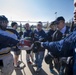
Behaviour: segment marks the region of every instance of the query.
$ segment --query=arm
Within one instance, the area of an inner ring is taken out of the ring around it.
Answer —
[[[54,56],[60,57],[67,56],[65,57],[72,56],[74,48],[76,47],[76,31],[74,32],[69,35],[64,39],[60,41],[56,42],[46,42],[42,43],[42,46],[50,51]]]
[[[42,30],[41,35],[39,39],[39,41],[43,42],[47,41],[47,35],[44,30],[43,32]]]
[[[50,29],[46,34],[47,34],[47,39],[50,43],[52,40],[53,33],[56,32]]]
[[[5,45],[9,44],[14,46],[17,45],[17,44],[19,41],[7,36],[1,35],[0,33],[0,43],[7,44]]]

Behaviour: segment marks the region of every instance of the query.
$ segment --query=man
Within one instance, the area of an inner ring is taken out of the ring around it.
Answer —
[[[53,40],[51,41],[58,41],[66,37],[69,33],[69,27],[65,25],[65,21],[64,17],[60,16],[61,17],[57,17],[56,22],[57,22],[56,26],[57,24],[57,29],[54,33],[53,36]],[[54,60],[55,64],[55,67],[58,68],[58,71],[60,68],[59,75],[63,75],[61,74],[64,73],[65,64],[67,63],[65,63],[67,58],[63,57],[62,58],[58,58]],[[60,66],[60,67],[59,68],[59,66]]]
[[[57,17],[57,20],[56,18],[55,23],[57,28],[53,35],[53,37],[52,41],[57,41],[63,39],[65,37],[66,37],[67,34],[69,34],[69,27],[65,25],[65,21],[64,17],[60,16],[61,17]],[[60,32],[61,34],[61,36],[57,33]],[[55,40],[54,38],[55,36]]]
[[[52,21],[50,24],[49,28],[50,26],[50,28],[47,33],[47,41],[51,42],[52,40],[53,34],[55,31],[56,30],[55,21]]]
[[[19,47],[13,48],[14,50],[14,66],[15,68],[19,68],[19,66],[18,62],[19,56],[21,52],[22,51],[17,48]],[[11,24],[12,30],[10,31],[16,35],[18,40],[20,39],[19,34],[16,30],[18,26],[19,25],[15,22],[12,22]]]
[[[31,31],[29,23],[26,23],[24,27],[25,29],[25,31],[23,35],[24,38],[27,38],[31,41],[32,41],[31,38],[32,40],[31,36],[32,30]],[[26,59],[28,64],[32,64],[32,62],[34,62],[33,54],[32,54],[31,50],[27,50],[29,51],[26,51]],[[32,61],[31,63],[30,58],[31,56]],[[30,38],[31,39],[29,39],[29,38]]]
[[[4,15],[1,15],[0,18],[0,74],[3,75],[11,75],[11,73],[12,73],[14,68],[13,63],[13,57],[11,53],[10,54],[11,47],[15,46],[20,42],[17,40],[17,36],[16,35],[11,33],[7,30],[8,20]]]
[[[50,28],[48,32],[47,33],[47,41],[52,42],[54,31],[55,33],[56,28],[55,21],[52,21],[50,24]],[[51,74],[53,71],[53,64],[51,60],[50,62],[49,67]],[[48,53],[49,53],[49,52],[48,51]]]
[[[40,21],[39,23],[38,21],[37,28],[34,32],[34,41],[41,41],[41,40],[46,38],[46,34],[42,28],[42,22]],[[43,48],[41,49],[40,50],[40,51],[36,53],[35,54],[35,65],[37,65],[37,69],[36,70],[37,72],[41,70],[43,58],[44,58],[44,54],[45,50],[44,52],[45,49]],[[34,51],[35,53],[35,50]]]
[[[39,43],[41,42],[37,42],[33,43],[35,44],[36,47],[37,45],[37,48],[44,47],[42,48],[48,49],[49,52],[55,57],[66,57],[73,56],[73,61],[74,59],[73,66],[73,74],[70,75],[76,75],[76,31],[74,31],[71,33],[66,37],[62,40],[61,41],[53,42],[45,42]],[[72,70],[71,69],[71,71],[72,71]],[[70,72],[69,71],[69,73],[70,73]]]

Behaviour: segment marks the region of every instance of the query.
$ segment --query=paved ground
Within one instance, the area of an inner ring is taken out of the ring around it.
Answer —
[[[35,71],[36,70],[36,67],[32,67],[32,65],[31,64],[27,64],[27,62],[26,62],[26,52],[25,51],[22,51],[22,53],[21,54],[22,54],[22,57],[21,57],[21,55],[20,56],[19,60],[20,60],[19,64],[20,64],[20,66],[21,68],[20,69],[16,69],[13,71],[12,75],[58,75],[56,71],[53,74],[52,73],[50,73],[49,69],[47,64],[43,61],[43,64],[42,64],[42,70],[38,74]],[[25,66],[26,63],[26,66]],[[22,58],[22,59],[21,59]]]

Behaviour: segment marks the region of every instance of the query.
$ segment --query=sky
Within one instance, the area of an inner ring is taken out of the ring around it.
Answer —
[[[63,16],[64,17],[66,21],[70,21],[73,17],[74,13],[73,15],[74,9],[74,1],[72,0],[0,0],[0,15],[6,15],[4,16],[8,17],[9,20],[25,21],[40,21],[45,22],[49,21],[50,22],[56,19],[56,17],[61,16]],[[57,12],[56,14],[54,13]]]

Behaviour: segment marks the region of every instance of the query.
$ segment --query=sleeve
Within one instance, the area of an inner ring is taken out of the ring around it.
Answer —
[[[7,36],[1,35],[0,33],[0,43],[2,43],[9,44],[14,46],[17,45],[17,44],[19,41]]]
[[[24,38],[28,36],[28,33],[26,32],[24,32],[23,35]]]
[[[24,31],[23,36],[24,38],[26,36]]]
[[[19,34],[19,40],[23,34],[23,31],[20,31]]]
[[[72,33],[62,40],[55,42],[45,42],[42,44],[44,48],[48,49],[54,56],[59,57],[64,57],[62,56],[66,57],[71,56],[73,55],[73,51],[76,46],[76,31]]]
[[[51,42],[52,40],[52,35],[50,31],[50,29],[47,33],[47,40]]]
[[[42,35],[45,39],[46,38],[46,34],[44,30],[42,30]]]
[[[20,39],[19,33],[16,31],[17,38]]]
[[[47,41],[47,35],[44,30],[42,33],[41,39],[42,38],[41,42],[43,42]]]
[[[38,41],[39,40],[39,36],[38,35],[37,30],[34,30],[34,41]]]

